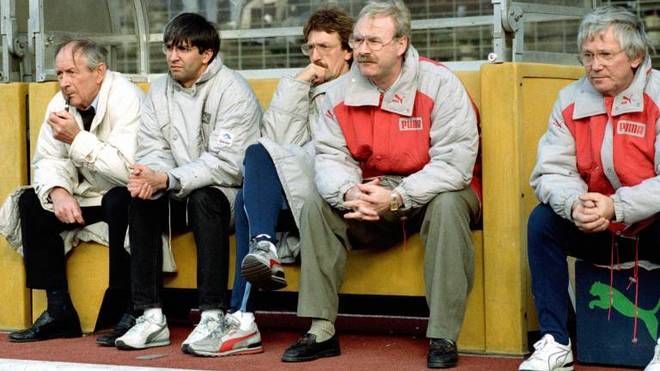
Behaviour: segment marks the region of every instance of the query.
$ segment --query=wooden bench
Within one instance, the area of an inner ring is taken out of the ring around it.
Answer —
[[[546,126],[547,119],[558,90],[581,75],[581,68],[531,64],[506,63],[498,65],[483,65],[481,71],[457,72],[481,112],[484,187],[483,230],[472,231],[475,250],[475,283],[469,297],[465,320],[458,344],[463,351],[509,354],[523,354],[527,349],[527,331],[536,327],[530,292],[525,246],[525,229],[527,215],[536,202],[528,183],[528,177],[535,160],[536,145]],[[405,250],[400,246],[382,251],[363,250],[351,252],[341,293],[379,295],[424,296],[424,287],[422,267],[423,247],[417,236],[412,236]],[[85,243],[75,249],[68,259],[67,268],[71,295],[81,318],[83,331],[93,330],[107,282],[107,247]],[[0,294],[5,301],[11,300],[12,305],[0,308],[0,329],[25,328],[45,307],[45,293],[36,289],[30,296],[24,286],[25,280],[20,257],[3,245],[0,249],[6,269],[0,272],[4,279],[0,285]],[[194,288],[196,283],[196,253],[191,233],[173,238],[173,251],[179,272],[165,278],[165,288]],[[22,84],[21,93],[27,91],[29,106],[29,135],[33,147],[49,100],[58,90],[57,83]],[[277,79],[249,81],[262,105],[266,108],[277,85]],[[3,197],[16,186],[26,182],[26,148],[12,148],[24,162],[17,162],[25,174],[5,181],[0,190]],[[287,291],[297,291],[299,267],[292,265],[285,267],[288,284]],[[234,242],[232,238],[229,287],[233,281]],[[1,85],[0,98],[6,89],[10,85]]]

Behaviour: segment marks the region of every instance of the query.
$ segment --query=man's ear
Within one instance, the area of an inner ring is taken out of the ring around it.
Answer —
[[[407,36],[403,36],[398,39],[396,43],[397,51],[397,56],[402,56],[405,54],[409,44],[409,39]]]
[[[639,54],[636,58],[632,59],[631,60],[631,66],[632,68],[636,68],[640,66],[638,65],[641,65],[643,61],[643,57],[640,55]]]
[[[208,49],[201,53],[203,57],[202,62],[205,64],[209,64],[214,54],[212,50],[213,49]]]
[[[102,82],[104,78],[105,74],[107,70],[107,65],[104,63],[102,63],[97,66],[96,73],[97,75],[95,81],[96,79],[96,83],[100,85]]]

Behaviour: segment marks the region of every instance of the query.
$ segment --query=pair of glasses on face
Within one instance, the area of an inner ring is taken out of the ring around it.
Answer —
[[[620,50],[616,52],[608,51],[601,51],[593,53],[594,52],[581,52],[578,56],[578,60],[584,65],[591,65],[594,61],[598,61],[601,65],[608,65],[613,63],[617,55],[623,52],[623,50]]]
[[[300,49],[302,53],[306,56],[308,56],[312,54],[314,50],[321,54],[326,54],[330,52],[330,51],[338,46],[334,45],[330,45],[322,43],[314,44],[308,44],[306,43],[301,45]]]
[[[162,52],[166,55],[172,54],[175,50],[178,55],[186,54],[190,53],[195,47],[191,46],[178,45],[164,44],[162,46]]]
[[[394,42],[396,40],[400,37],[393,37],[389,42],[385,42],[381,39],[377,37],[366,37],[354,35],[349,38],[349,46],[353,49],[359,49],[363,44],[367,46],[371,51],[379,51],[383,49],[383,47]]]

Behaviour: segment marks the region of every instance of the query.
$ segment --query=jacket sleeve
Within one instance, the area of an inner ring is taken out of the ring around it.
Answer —
[[[52,189],[56,187],[60,187],[66,189],[71,195],[78,184],[78,173],[76,168],[69,156],[67,146],[53,137],[53,133],[51,128],[47,121],[48,116],[52,112],[60,111],[64,109],[64,101],[59,93],[51,100],[48,106],[44,120],[42,123],[37,141],[36,149],[32,164],[33,172],[33,184],[36,193],[43,205],[47,205],[51,203],[49,196]]]
[[[309,121],[310,99],[309,95],[311,84],[296,80],[290,77],[284,77],[280,81],[269,106],[263,117],[262,136],[269,138],[281,145],[294,144],[302,146],[309,141],[311,137],[308,119]]]
[[[395,189],[401,196],[405,208],[424,206],[438,194],[443,192],[461,190],[468,186],[472,178],[472,174],[478,151],[479,140],[476,115],[469,97],[462,84],[455,75],[450,73],[439,89],[435,98],[435,103],[431,116],[430,143],[429,155],[430,161],[420,170],[406,177]]]
[[[530,184],[539,200],[551,206],[555,213],[568,220],[572,220],[572,207],[579,196],[587,191],[587,186],[580,176],[576,166],[575,141],[564,121],[559,99],[554,105],[546,132],[540,140],[537,152],[537,160],[530,179]]]
[[[654,163],[656,176],[645,180],[637,185],[629,187],[622,187],[618,188],[613,196],[616,221],[628,224],[633,224],[656,214],[660,213],[660,174],[660,143],[660,120],[656,120],[656,127],[655,154]]]
[[[231,187],[240,187],[242,183],[242,162],[245,151],[250,144],[254,143],[257,139],[262,118],[262,109],[246,83],[237,81],[226,89],[232,93],[225,93],[218,106],[214,128],[207,139],[207,149],[196,160],[173,169],[169,173],[177,179],[181,187],[175,195],[180,198],[186,196],[195,189],[213,185]]]
[[[353,186],[361,182],[362,178],[362,172],[358,164],[351,156],[341,129],[331,106],[329,97],[327,95],[321,98],[317,127],[315,147],[316,151],[315,162],[315,182],[320,195],[334,208],[343,209],[343,195]]]
[[[80,131],[70,146],[69,154],[76,167],[85,167],[109,180],[113,184],[125,186],[128,180],[129,167],[133,162],[136,143],[136,135],[140,121],[140,111],[143,95],[138,88],[129,83],[132,86],[119,87],[119,90],[112,89],[108,98],[108,102],[102,124],[111,126],[111,130],[107,140],[103,141],[93,134],[86,131]]]
[[[168,116],[166,112],[160,112],[157,110],[155,100],[160,99],[165,100],[162,83],[158,81],[153,84],[142,105],[141,121],[138,129],[135,162],[147,166],[153,170],[166,172],[176,166],[174,158],[169,144],[164,135],[164,130],[168,123],[165,119],[159,119],[159,114],[164,117]],[[158,107],[162,109],[166,111],[166,107]]]

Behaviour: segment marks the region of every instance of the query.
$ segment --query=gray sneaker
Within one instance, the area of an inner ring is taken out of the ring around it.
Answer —
[[[227,314],[224,318],[222,325],[218,326],[205,337],[197,339],[189,344],[188,348],[189,352],[196,355],[213,357],[233,355],[239,355],[259,353],[263,352],[260,334],[252,313],[247,313],[237,312],[233,314]]]
[[[287,285],[281,263],[275,252],[275,246],[270,241],[266,240],[255,241],[253,240],[250,245],[250,251],[243,260],[241,266],[241,275],[255,287],[264,290],[277,290],[286,287]]]
[[[217,328],[221,326],[223,321],[223,317],[217,318],[210,316],[202,317],[200,321],[194,329],[184,341],[181,346],[182,352],[187,353],[192,353],[190,350],[190,344],[195,342],[206,337],[213,331]]]

